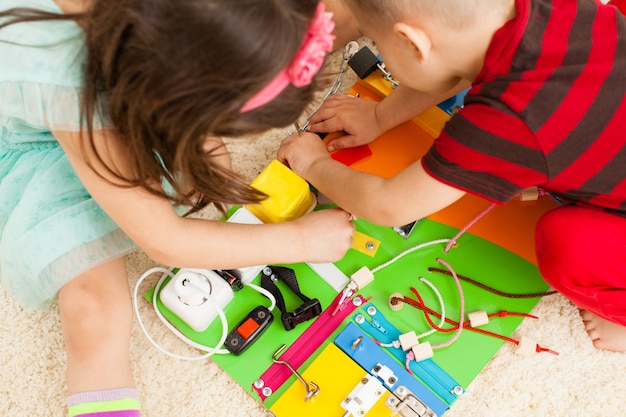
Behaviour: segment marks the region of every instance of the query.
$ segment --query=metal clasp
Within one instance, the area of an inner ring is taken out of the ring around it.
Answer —
[[[399,386],[385,401],[386,405],[393,411],[392,416],[407,417],[437,417],[437,414],[424,403],[414,394],[409,389],[404,386]]]
[[[305,401],[307,401],[314,396],[318,394],[320,390],[319,386],[312,382],[308,383],[297,371],[292,365],[285,361],[278,358],[278,355],[285,349],[286,345],[284,343],[272,356],[273,363],[282,364],[288,367],[288,368],[298,379],[305,387],[306,391]]]
[[[286,312],[281,315],[281,320],[286,330],[292,330],[297,325],[320,315],[322,311],[321,305],[318,299],[314,298],[306,301],[292,312]]]

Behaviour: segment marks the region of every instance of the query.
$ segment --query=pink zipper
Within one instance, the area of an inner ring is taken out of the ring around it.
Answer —
[[[351,299],[345,299],[343,305],[333,317],[334,308],[341,299],[342,293],[340,292],[327,309],[313,322],[309,328],[304,331],[298,339],[281,354],[280,360],[287,362],[296,370],[306,361],[337,328],[342,321],[359,306],[367,301],[361,296],[357,295]],[[252,387],[263,401],[283,385],[293,374],[285,364],[274,363],[253,383]]]

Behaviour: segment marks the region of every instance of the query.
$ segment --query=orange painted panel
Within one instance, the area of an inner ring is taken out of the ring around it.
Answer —
[[[415,120],[403,124],[387,132],[369,145],[373,154],[351,165],[354,169],[388,178],[392,177],[425,154],[435,140],[429,131],[441,129],[441,112],[438,108],[419,116],[419,124],[425,123],[429,126],[425,129],[417,125]],[[554,200],[546,196],[534,201],[522,201],[515,199],[502,206],[497,206],[470,228],[469,232],[492,242],[535,264],[534,235],[535,224],[542,214],[558,205]],[[454,204],[430,216],[429,219],[462,229],[490,204],[487,200],[468,194]],[[379,96],[360,82],[350,90],[349,95],[359,93],[362,99],[378,100]],[[334,136],[329,135],[326,140]]]

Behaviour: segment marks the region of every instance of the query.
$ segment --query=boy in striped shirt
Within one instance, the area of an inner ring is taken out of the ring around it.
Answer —
[[[295,135],[284,140],[277,157],[344,209],[379,225],[398,226],[435,213],[469,192],[502,205],[527,188],[535,185],[568,203],[543,215],[536,228],[536,244],[539,269],[547,282],[580,308],[585,327],[596,348],[626,352],[626,19],[615,7],[592,0],[388,0],[344,0],[356,17],[362,34],[374,40],[388,69],[400,83],[400,87],[379,104],[337,96],[328,101],[310,122],[310,131],[346,131],[346,136],[329,144],[329,150],[366,143],[388,129],[471,84],[462,109],[451,118],[427,155],[390,180],[355,171],[331,159],[317,136],[310,134]]]

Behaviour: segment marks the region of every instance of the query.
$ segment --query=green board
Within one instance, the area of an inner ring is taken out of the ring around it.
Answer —
[[[409,288],[414,286],[424,298],[425,304],[436,311],[440,310],[438,299],[431,289],[418,279],[423,276],[433,283],[442,294],[448,319],[459,321],[460,299],[455,280],[449,275],[428,271],[429,267],[446,269],[437,259],[442,258],[459,274],[470,277],[482,283],[508,293],[533,293],[545,291],[548,287],[539,274],[536,266],[524,259],[488,241],[468,232],[461,236],[456,247],[445,253],[445,244],[438,244],[414,251],[376,272],[374,281],[358,293],[371,300],[389,321],[402,332],[414,331],[418,334],[430,329],[422,312],[407,305],[399,312],[391,311],[388,306],[389,294],[397,292],[415,299]],[[406,250],[426,242],[454,237],[458,229],[427,219],[419,222],[407,240],[400,236],[391,228],[377,226],[362,220],[357,220],[357,230],[380,241],[380,246],[373,257],[352,249],[335,265],[349,276],[363,266],[375,269]],[[292,331],[285,331],[280,321],[278,308],[276,309],[274,322],[251,347],[240,355],[215,355],[211,358],[245,389],[256,395],[251,388],[252,384],[272,363],[272,355],[282,344],[291,345],[313,321],[300,324]],[[435,350],[434,361],[465,388],[472,381],[506,341],[464,330],[459,339],[450,346]],[[524,313],[530,312],[539,298],[504,298],[467,283],[462,282],[466,313],[478,310],[494,313],[502,310]],[[283,265],[295,270],[302,293],[312,298],[319,298],[323,308],[327,307],[338,294],[306,264]],[[235,293],[235,298],[224,308],[231,329],[251,310],[258,305],[269,306],[269,301],[254,290],[247,287]],[[215,320],[205,332],[197,333],[159,304],[160,309],[171,322],[191,339],[206,346],[215,346],[222,332],[220,320]],[[493,318],[483,329],[511,337],[523,318],[518,317]],[[264,402],[268,409],[297,378],[293,377]],[[289,311],[301,304],[301,300],[285,289],[282,293]],[[431,344],[443,343],[453,337],[454,333],[438,333],[427,337]],[[320,347],[300,369],[301,373],[322,349]],[[322,346],[332,342],[335,335],[344,328],[343,323]],[[253,282],[259,286],[259,276]],[[151,300],[152,294],[148,293],[145,297]],[[346,324],[353,315],[345,319]]]

